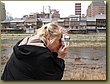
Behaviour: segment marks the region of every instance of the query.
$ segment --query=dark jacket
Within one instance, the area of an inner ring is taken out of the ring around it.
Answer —
[[[65,65],[64,64],[64,60],[59,58],[57,58],[57,56],[58,54],[54,52],[51,52],[48,48],[39,46],[29,45],[24,45],[18,46],[21,41],[19,42],[14,46],[12,55],[11,56],[5,67],[4,71],[1,78],[3,80],[61,80],[61,79],[63,75]]]

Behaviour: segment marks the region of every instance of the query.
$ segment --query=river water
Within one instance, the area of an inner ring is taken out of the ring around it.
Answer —
[[[69,48],[67,55],[65,58],[66,61],[69,62],[71,61],[74,62],[76,58],[76,61],[78,59],[84,63],[87,64],[96,64],[102,66],[102,67],[105,71],[106,67],[106,48],[76,48],[70,47],[72,48]]]

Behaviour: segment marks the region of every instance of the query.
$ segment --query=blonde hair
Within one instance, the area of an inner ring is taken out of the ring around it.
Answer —
[[[45,44],[46,45],[47,45],[46,38],[48,36],[50,36],[52,38],[50,42],[51,45],[55,40],[56,38],[61,36],[64,28],[58,25],[57,23],[53,22],[51,23],[49,23],[44,25],[40,28],[39,28],[35,34],[36,34],[40,37],[40,41],[41,39]]]

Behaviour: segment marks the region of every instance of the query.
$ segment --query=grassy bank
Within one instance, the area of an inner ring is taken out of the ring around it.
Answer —
[[[1,36],[27,36],[32,35],[34,34],[1,34]]]
[[[102,71],[104,70],[98,69],[88,69],[80,68],[75,68],[77,69],[74,69],[70,72],[66,72],[66,70],[64,74],[65,74],[62,80],[106,80],[106,74]]]
[[[69,34],[70,38],[71,38],[70,41],[70,47],[106,47],[106,34],[104,33],[95,33],[93,34]],[[8,41],[12,41],[17,40],[15,41],[19,40],[17,41],[21,40],[21,39],[26,37],[27,36],[31,36],[34,34],[1,34],[1,40],[4,41],[2,40]],[[14,44],[10,44],[9,46],[12,46]],[[6,46],[2,43],[3,45],[1,46]],[[7,46],[9,45],[8,44],[6,45]]]

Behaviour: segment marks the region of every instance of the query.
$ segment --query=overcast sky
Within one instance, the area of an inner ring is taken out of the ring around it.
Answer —
[[[81,3],[82,14],[86,14],[86,11],[88,7],[92,1],[3,1],[1,2],[5,3],[6,12],[8,12],[12,15],[11,16],[15,18],[15,17],[20,18],[24,15],[29,15],[30,13],[34,13],[39,12],[39,13],[43,11],[43,6],[44,6],[48,7],[46,6],[51,6],[51,9],[56,9],[60,11],[59,14],[60,12],[61,17],[66,17],[72,14],[75,14],[75,3],[79,3],[77,2]]]

